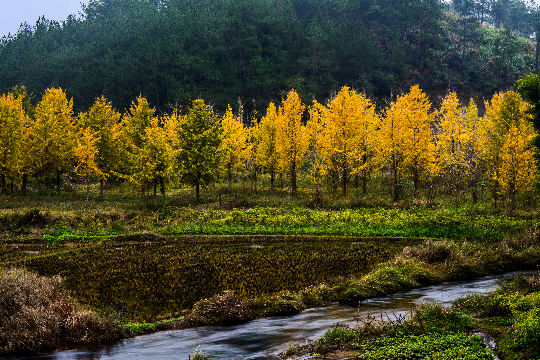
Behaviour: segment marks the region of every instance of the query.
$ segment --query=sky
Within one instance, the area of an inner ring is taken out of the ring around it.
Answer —
[[[47,19],[60,21],[64,20],[71,14],[77,15],[82,10],[81,3],[87,4],[89,0],[0,0],[0,38],[10,33],[15,34],[21,23],[27,22],[30,26],[34,26],[39,17],[44,15]]]

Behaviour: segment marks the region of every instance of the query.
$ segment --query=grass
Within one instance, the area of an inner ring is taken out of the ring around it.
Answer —
[[[300,208],[271,208],[263,207],[230,210],[208,209],[178,208],[174,206],[166,206],[153,210],[142,210],[124,213],[106,212],[77,214],[69,211],[54,215],[50,212],[39,211],[32,209],[22,212],[14,212],[8,215],[0,215],[0,230],[13,241],[40,239],[49,243],[98,240],[114,236],[144,233],[153,233],[167,236],[190,235],[285,235],[330,236],[392,237],[423,237],[497,241],[520,232],[535,224],[535,220],[510,216],[493,214],[476,215],[465,209],[450,211],[446,209],[428,209],[421,207],[414,207],[406,209],[349,209],[331,210]]]
[[[291,197],[286,189],[277,189],[272,193],[267,187],[267,180],[256,189],[249,185],[234,184],[231,191],[222,183],[206,189],[201,203],[195,203],[192,189],[185,188],[173,189],[155,205],[151,196],[132,195],[123,184],[109,184],[102,201],[96,196],[87,202],[83,187],[66,182],[64,193],[49,198],[39,195],[0,200],[0,237],[8,241],[20,241],[41,240],[49,243],[100,240],[116,236],[149,233],[164,235],[306,235],[381,237],[421,237],[495,241],[517,234],[537,223],[538,213],[534,197],[523,200],[519,211],[505,212],[503,207],[495,208],[487,199],[476,204],[467,203],[456,207],[452,196],[445,195],[441,187],[441,194],[428,206],[425,200],[413,198],[410,194],[398,203],[393,203],[385,188],[383,177],[374,181],[372,191],[365,196],[353,189],[345,199],[337,193],[325,191],[321,199],[316,199],[307,179],[302,179],[302,187],[297,196]]]

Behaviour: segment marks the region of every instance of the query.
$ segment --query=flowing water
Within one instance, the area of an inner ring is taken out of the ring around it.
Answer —
[[[411,309],[412,305],[424,302],[438,302],[447,306],[458,298],[469,294],[482,293],[495,290],[499,279],[511,277],[517,273],[508,273],[502,275],[490,276],[467,282],[449,282],[407,291],[350,304],[335,304],[306,310],[296,315],[273,317],[255,320],[241,325],[229,326],[209,326],[191,329],[160,332],[125,340],[112,346],[104,346],[87,349],[58,352],[53,354],[28,357],[9,357],[10,360],[22,359],[77,360],[103,359],[126,360],[146,359],[169,360],[185,360],[198,346],[204,355],[209,355],[214,359],[267,359],[287,349],[289,345],[318,338],[336,323],[356,325],[355,317],[360,318],[370,316],[378,318],[405,316]]]

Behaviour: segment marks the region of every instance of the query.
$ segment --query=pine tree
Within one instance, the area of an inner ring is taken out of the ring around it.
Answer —
[[[178,143],[179,151],[177,157],[177,163],[180,170],[180,178],[183,183],[196,187],[196,197],[198,203],[200,200],[200,186],[204,186],[209,184],[218,176],[222,163],[223,155],[220,150],[222,139],[221,131],[219,125],[219,120],[201,99],[193,100],[192,106],[188,114],[182,122],[178,129]]]

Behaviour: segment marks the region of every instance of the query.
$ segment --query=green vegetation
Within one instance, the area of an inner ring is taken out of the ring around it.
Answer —
[[[490,360],[494,358],[490,351],[486,349],[480,337],[476,336],[467,336],[463,334],[445,333],[444,334],[414,335],[390,338],[382,337],[374,340],[368,341],[359,346],[360,354],[355,357],[357,359],[369,360],[398,359],[408,360],[409,359],[448,359],[479,360],[481,359]]]
[[[494,337],[497,343],[497,356],[501,359],[533,359],[539,357],[540,303],[540,277],[536,276],[519,275],[513,279],[504,281],[500,289],[485,296],[477,294],[458,299],[451,307],[443,307],[438,304],[423,304],[417,308],[413,308],[408,318],[399,318],[393,321],[381,322],[372,317],[361,319],[362,325],[355,328],[350,328],[339,325],[329,330],[313,344],[305,346],[291,346],[295,354],[327,354],[347,350],[357,359],[494,359],[491,351],[486,349],[480,337],[472,335],[472,331],[488,334]]]
[[[405,202],[401,207],[368,207],[352,209],[346,207],[356,200],[352,198],[324,208],[306,208],[307,197],[293,200],[254,194],[252,199],[221,196],[222,206],[215,202],[192,207],[188,199],[181,196],[172,199],[162,206],[145,205],[144,199],[113,197],[103,202],[89,203],[83,200],[59,199],[55,201],[36,199],[19,199],[6,209],[0,209],[0,232],[9,236],[10,241],[26,241],[40,238],[50,243],[62,242],[99,240],[113,236],[149,233],[166,236],[173,235],[281,235],[382,237],[439,238],[497,241],[517,234],[532,226],[536,222],[534,212],[526,211],[506,214],[491,210],[488,204],[461,207],[441,206],[430,208]],[[227,210],[229,200],[231,204],[251,201],[247,206]]]
[[[498,354],[503,359],[530,359],[540,357],[540,319],[538,315],[540,311],[540,279],[536,276],[519,276],[515,280],[504,282],[502,288],[486,297],[470,296],[460,300],[453,306],[458,310],[470,313],[477,321],[479,327],[485,332],[493,336],[497,341]]]
[[[324,354],[333,353],[340,349],[350,351],[351,358],[358,359],[451,359],[495,359],[490,351],[486,349],[481,338],[470,334],[476,326],[475,322],[469,315],[451,308],[446,308],[436,304],[424,304],[412,310],[409,318],[399,318],[394,321],[383,322],[371,317],[360,319],[363,324],[355,329],[339,325],[327,331],[322,337],[312,344],[297,348],[296,353],[315,353]]]

